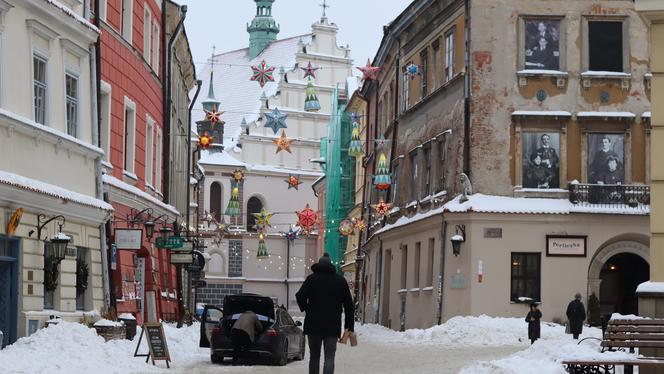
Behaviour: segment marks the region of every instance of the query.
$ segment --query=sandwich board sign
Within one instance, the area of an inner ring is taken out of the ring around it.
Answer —
[[[169,363],[171,361],[163,328],[162,323],[143,323],[141,332],[135,352],[133,357],[146,357],[146,364],[151,357],[154,366],[156,360],[162,360],[166,361],[167,368],[170,368]],[[149,352],[146,354],[138,354],[138,352],[144,333],[148,344]]]

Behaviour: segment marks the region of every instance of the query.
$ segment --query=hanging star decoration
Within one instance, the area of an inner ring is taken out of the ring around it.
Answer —
[[[263,88],[267,82],[274,82],[274,78],[273,74],[276,67],[270,66],[263,59],[258,66],[252,66],[251,68],[253,72],[250,80],[258,82],[261,88]]]
[[[351,122],[358,123],[360,122],[360,115],[356,112],[352,112],[351,115]]]
[[[318,222],[318,213],[311,209],[308,203],[305,208],[301,211],[296,211],[298,218],[297,225],[301,227],[307,237],[310,234],[314,227]]]
[[[372,66],[370,61],[368,58],[367,63],[364,67],[357,67],[357,69],[361,71],[363,74],[362,80],[376,80],[377,78],[377,73],[379,72],[380,68],[381,67],[376,67]]]
[[[211,122],[212,126],[219,124],[223,126],[226,123],[220,119],[224,112],[222,111],[218,111],[214,108],[210,111],[205,111],[206,115],[206,120],[210,122]]]
[[[389,212],[393,205],[392,203],[386,203],[383,198],[380,198],[379,202],[376,204],[372,204],[372,206],[377,214],[382,216],[386,216],[390,213]]]
[[[354,228],[358,233],[364,230],[367,226],[364,220],[363,219],[359,219],[353,218],[352,221],[354,225]]]
[[[375,139],[375,143],[378,148],[381,149],[385,148],[387,145],[389,141],[387,139],[386,140],[382,134],[381,135],[379,138]]]
[[[207,149],[208,148],[212,145],[213,141],[213,137],[207,134],[209,133],[205,132],[201,135],[199,135],[199,139],[198,142],[199,148],[203,149]]]
[[[276,144],[277,148],[277,149],[275,153],[278,153],[283,150],[287,151],[288,153],[292,153],[290,148],[291,144],[295,141],[293,139],[289,139],[286,135],[285,130],[282,130],[281,136],[278,138],[272,140]]]
[[[253,214],[255,218],[255,226],[257,230],[261,232],[265,232],[269,226],[270,227],[271,227],[270,222],[270,220],[273,214],[269,213],[265,208],[263,208],[260,213],[253,213]]]
[[[269,254],[266,247],[265,240],[265,233],[261,232],[258,234],[259,241],[257,249],[257,253],[256,258],[260,260],[263,259],[269,258]]]
[[[297,239],[299,238],[299,230],[295,230],[293,226],[291,226],[288,232],[284,233],[284,237],[289,241],[292,242]]]
[[[298,175],[289,174],[289,178],[284,181],[288,184],[288,189],[289,189],[293,188],[297,190],[299,189],[299,185],[303,183],[300,180]]]
[[[233,172],[232,176],[232,180],[236,182],[236,183],[240,183],[244,181],[245,177],[244,171],[237,169]]]
[[[422,75],[423,68],[419,65],[413,64],[415,63],[411,63],[404,67],[405,74],[412,80],[418,75]]]
[[[276,108],[271,112],[264,113],[267,119],[266,123],[264,127],[268,127],[272,129],[275,135],[279,129],[283,128],[287,128],[286,122],[287,115],[283,113]]]
[[[354,230],[354,226],[350,220],[347,219],[340,221],[338,230],[343,237],[347,236],[352,234]]]
[[[299,68],[301,69],[305,72],[304,77],[305,80],[308,76],[314,79],[316,78],[315,72],[316,74],[316,70],[321,69],[318,67],[313,67],[313,66],[309,60],[307,67],[303,67]]]

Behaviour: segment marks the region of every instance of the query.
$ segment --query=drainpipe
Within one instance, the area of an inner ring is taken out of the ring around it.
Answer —
[[[100,133],[101,131],[101,120],[99,116],[99,107],[101,99],[99,89],[101,78],[101,61],[99,52],[101,47],[101,36],[99,35],[96,41],[92,46],[90,50],[92,63],[90,64],[91,84],[91,98],[94,98],[94,102],[91,106],[93,127],[92,125],[92,143],[102,148]],[[102,266],[102,283],[104,298],[104,306],[108,308],[111,304],[109,276],[109,268],[106,232],[106,224],[104,223],[99,225],[100,235],[100,251]],[[103,157],[95,160],[96,198],[100,199],[104,199],[101,161]],[[100,28],[99,21],[99,3],[97,0],[94,5],[94,23],[97,28]],[[84,19],[91,19],[90,1],[86,0],[84,4]]]
[[[196,91],[194,96],[188,108],[188,133],[186,134],[187,144],[187,161],[186,183],[187,187],[186,192],[186,217],[187,237],[191,236],[189,232],[190,226],[190,193],[191,187],[190,180],[192,173],[192,165],[195,161],[191,149],[191,143],[192,121],[192,111],[195,104],[198,96],[200,92],[202,84],[202,80],[196,80]],[[196,202],[198,203],[198,198]]]
[[[290,309],[289,308],[289,288],[290,268],[290,245],[291,241],[287,239],[287,256],[286,277],[285,281],[286,289],[286,310]]]
[[[440,255],[440,264],[438,286],[438,301],[437,322],[439,326],[442,323],[443,311],[443,293],[444,281],[445,251],[447,222],[443,216],[443,221],[441,226]]]
[[[465,46],[464,61],[465,65],[464,86],[464,135],[463,170],[470,178],[471,174],[470,161],[471,154],[470,149],[471,147],[470,134],[471,136],[470,127],[471,86],[470,79],[471,74],[470,41],[470,36],[471,28],[470,24],[471,20],[470,11],[470,0],[465,0],[465,31],[464,35],[465,41]]]
[[[168,42],[167,47],[164,51],[164,55],[162,58],[163,65],[162,82],[163,109],[164,137],[163,141],[164,145],[164,151],[162,156],[165,169],[163,174],[168,177],[162,179],[162,191],[164,191],[164,202],[170,202],[170,174],[171,168],[170,164],[171,160],[169,156],[171,152],[171,117],[170,113],[172,97],[171,92],[171,59],[173,45],[182,28],[187,12],[187,5],[182,5],[180,8],[182,14],[176,27]],[[166,35],[166,5],[166,0],[162,0],[162,40],[164,40]],[[190,139],[190,134],[187,134],[187,139]],[[188,204],[188,200],[186,210],[189,211]],[[190,183],[187,179],[187,185]]]
[[[400,38],[396,38],[397,44],[397,54],[395,58],[395,81],[394,104],[393,102],[394,107],[392,135],[392,139],[391,149],[390,160],[394,160],[395,158],[397,142],[398,126],[398,119],[399,104],[398,106],[399,98],[399,94],[400,70],[401,44]],[[386,201],[392,202],[390,198],[393,194],[391,192],[387,197]],[[394,175],[393,178],[399,177]]]
[[[377,258],[377,267],[375,295],[373,296],[377,299],[376,307],[374,313],[374,323],[380,324],[379,317],[380,319],[381,301],[381,296],[382,292],[381,287],[381,280],[383,271],[382,270],[382,263],[383,251],[382,240],[379,239],[379,244]]]

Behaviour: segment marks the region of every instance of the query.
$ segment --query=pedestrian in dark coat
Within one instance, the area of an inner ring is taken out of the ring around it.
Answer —
[[[297,302],[301,311],[305,312],[304,332],[308,338],[310,353],[309,374],[319,374],[321,345],[324,346],[325,359],[323,373],[330,374],[334,373],[334,359],[337,342],[341,335],[341,321],[342,307],[345,314],[344,328],[354,332],[354,306],[347,281],[340,275],[336,274],[336,268],[332,265],[329,255],[325,254],[310,268],[314,273],[308,276],[296,295]]]
[[[586,312],[583,304],[581,301],[581,294],[577,293],[574,300],[571,301],[568,305],[566,313],[568,321],[570,328],[570,333],[573,334],[573,339],[577,339],[582,332],[583,326],[583,322],[586,318]]]
[[[532,345],[536,340],[540,338],[540,321],[542,317],[541,311],[537,309],[537,304],[533,303],[530,306],[530,310],[527,315],[525,320],[528,324],[528,336],[531,341]]]
[[[238,319],[233,325],[231,332],[231,338],[234,348],[234,353],[233,360],[237,361],[238,357],[241,356],[246,359],[249,347],[253,344],[256,334],[260,333],[264,328],[253,311],[245,311],[240,315]]]

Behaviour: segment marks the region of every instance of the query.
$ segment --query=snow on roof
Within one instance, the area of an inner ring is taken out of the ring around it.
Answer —
[[[643,118],[650,118],[651,116],[651,112],[649,111],[645,112],[640,116]]]
[[[108,184],[117,188],[133,194],[152,204],[156,205],[167,211],[179,216],[180,212],[176,208],[171,205],[165,203],[145,192],[136,187],[126,183],[110,175],[104,174],[102,177],[103,183]]]
[[[561,214],[584,213],[609,214],[627,214],[638,215],[649,214],[650,210],[649,206],[645,205],[640,205],[636,207],[595,205],[576,205],[565,199],[543,198],[520,198],[479,194],[468,195],[469,200],[463,203],[459,203],[460,196],[456,197],[443,206],[446,212],[458,213],[465,212],[492,213],[523,214]]]
[[[396,220],[394,223],[385,225],[380,229],[376,231],[374,235],[377,235],[393,229],[399,227],[414,223],[433,216],[443,213],[444,209],[444,206],[434,209],[432,209],[426,212],[416,214],[410,217],[403,216]]]
[[[318,177],[324,174],[322,172],[308,171],[304,171],[300,169],[282,168],[269,165],[263,165],[245,164],[247,170],[252,171],[269,172],[283,174],[296,174],[302,176],[314,176]]]
[[[588,111],[586,112],[578,112],[576,117],[603,117],[624,118],[634,118],[635,114],[631,112],[603,111]]]
[[[113,211],[113,207],[109,204],[97,198],[76,192],[51,184],[26,177],[5,171],[0,170],[0,184],[4,184],[14,186],[22,189],[40,193],[76,203],[97,208],[108,211]]]
[[[642,283],[637,286],[636,293],[664,293],[664,282],[657,282],[647,281],[643,283]]]
[[[277,70],[282,66],[289,71],[295,66],[298,49],[298,42],[301,38],[305,44],[311,43],[311,34],[305,34],[274,41],[259,55],[252,60],[248,60],[248,48],[241,49],[220,54],[215,56],[213,88],[217,98],[221,103],[219,109],[226,112],[222,117],[225,122],[224,146],[231,147],[237,142],[241,130],[240,124],[244,116],[248,123],[258,120],[261,106],[260,96],[264,92],[268,98],[276,94],[277,88],[281,77]],[[257,65],[264,59],[267,64],[276,68],[274,75],[275,82],[268,82],[262,89],[256,81],[250,81],[252,65]],[[203,80],[203,87],[209,87],[210,71],[210,65],[206,64],[198,74]],[[194,121],[203,117],[201,102],[206,99],[206,95],[199,95],[195,107]]]
[[[201,157],[198,164],[210,165],[231,166],[244,167],[245,163],[231,156],[228,152],[224,151],[220,152],[211,152],[208,150],[203,150],[201,153]]]
[[[43,0],[46,2],[57,8],[61,11],[74,19],[88,28],[98,33],[99,33],[99,29],[94,25],[84,18],[79,15],[73,11],[68,7],[57,0]]]
[[[512,111],[512,116],[548,116],[571,117],[571,112],[557,110],[543,111],[519,110],[518,110],[513,112]]]

